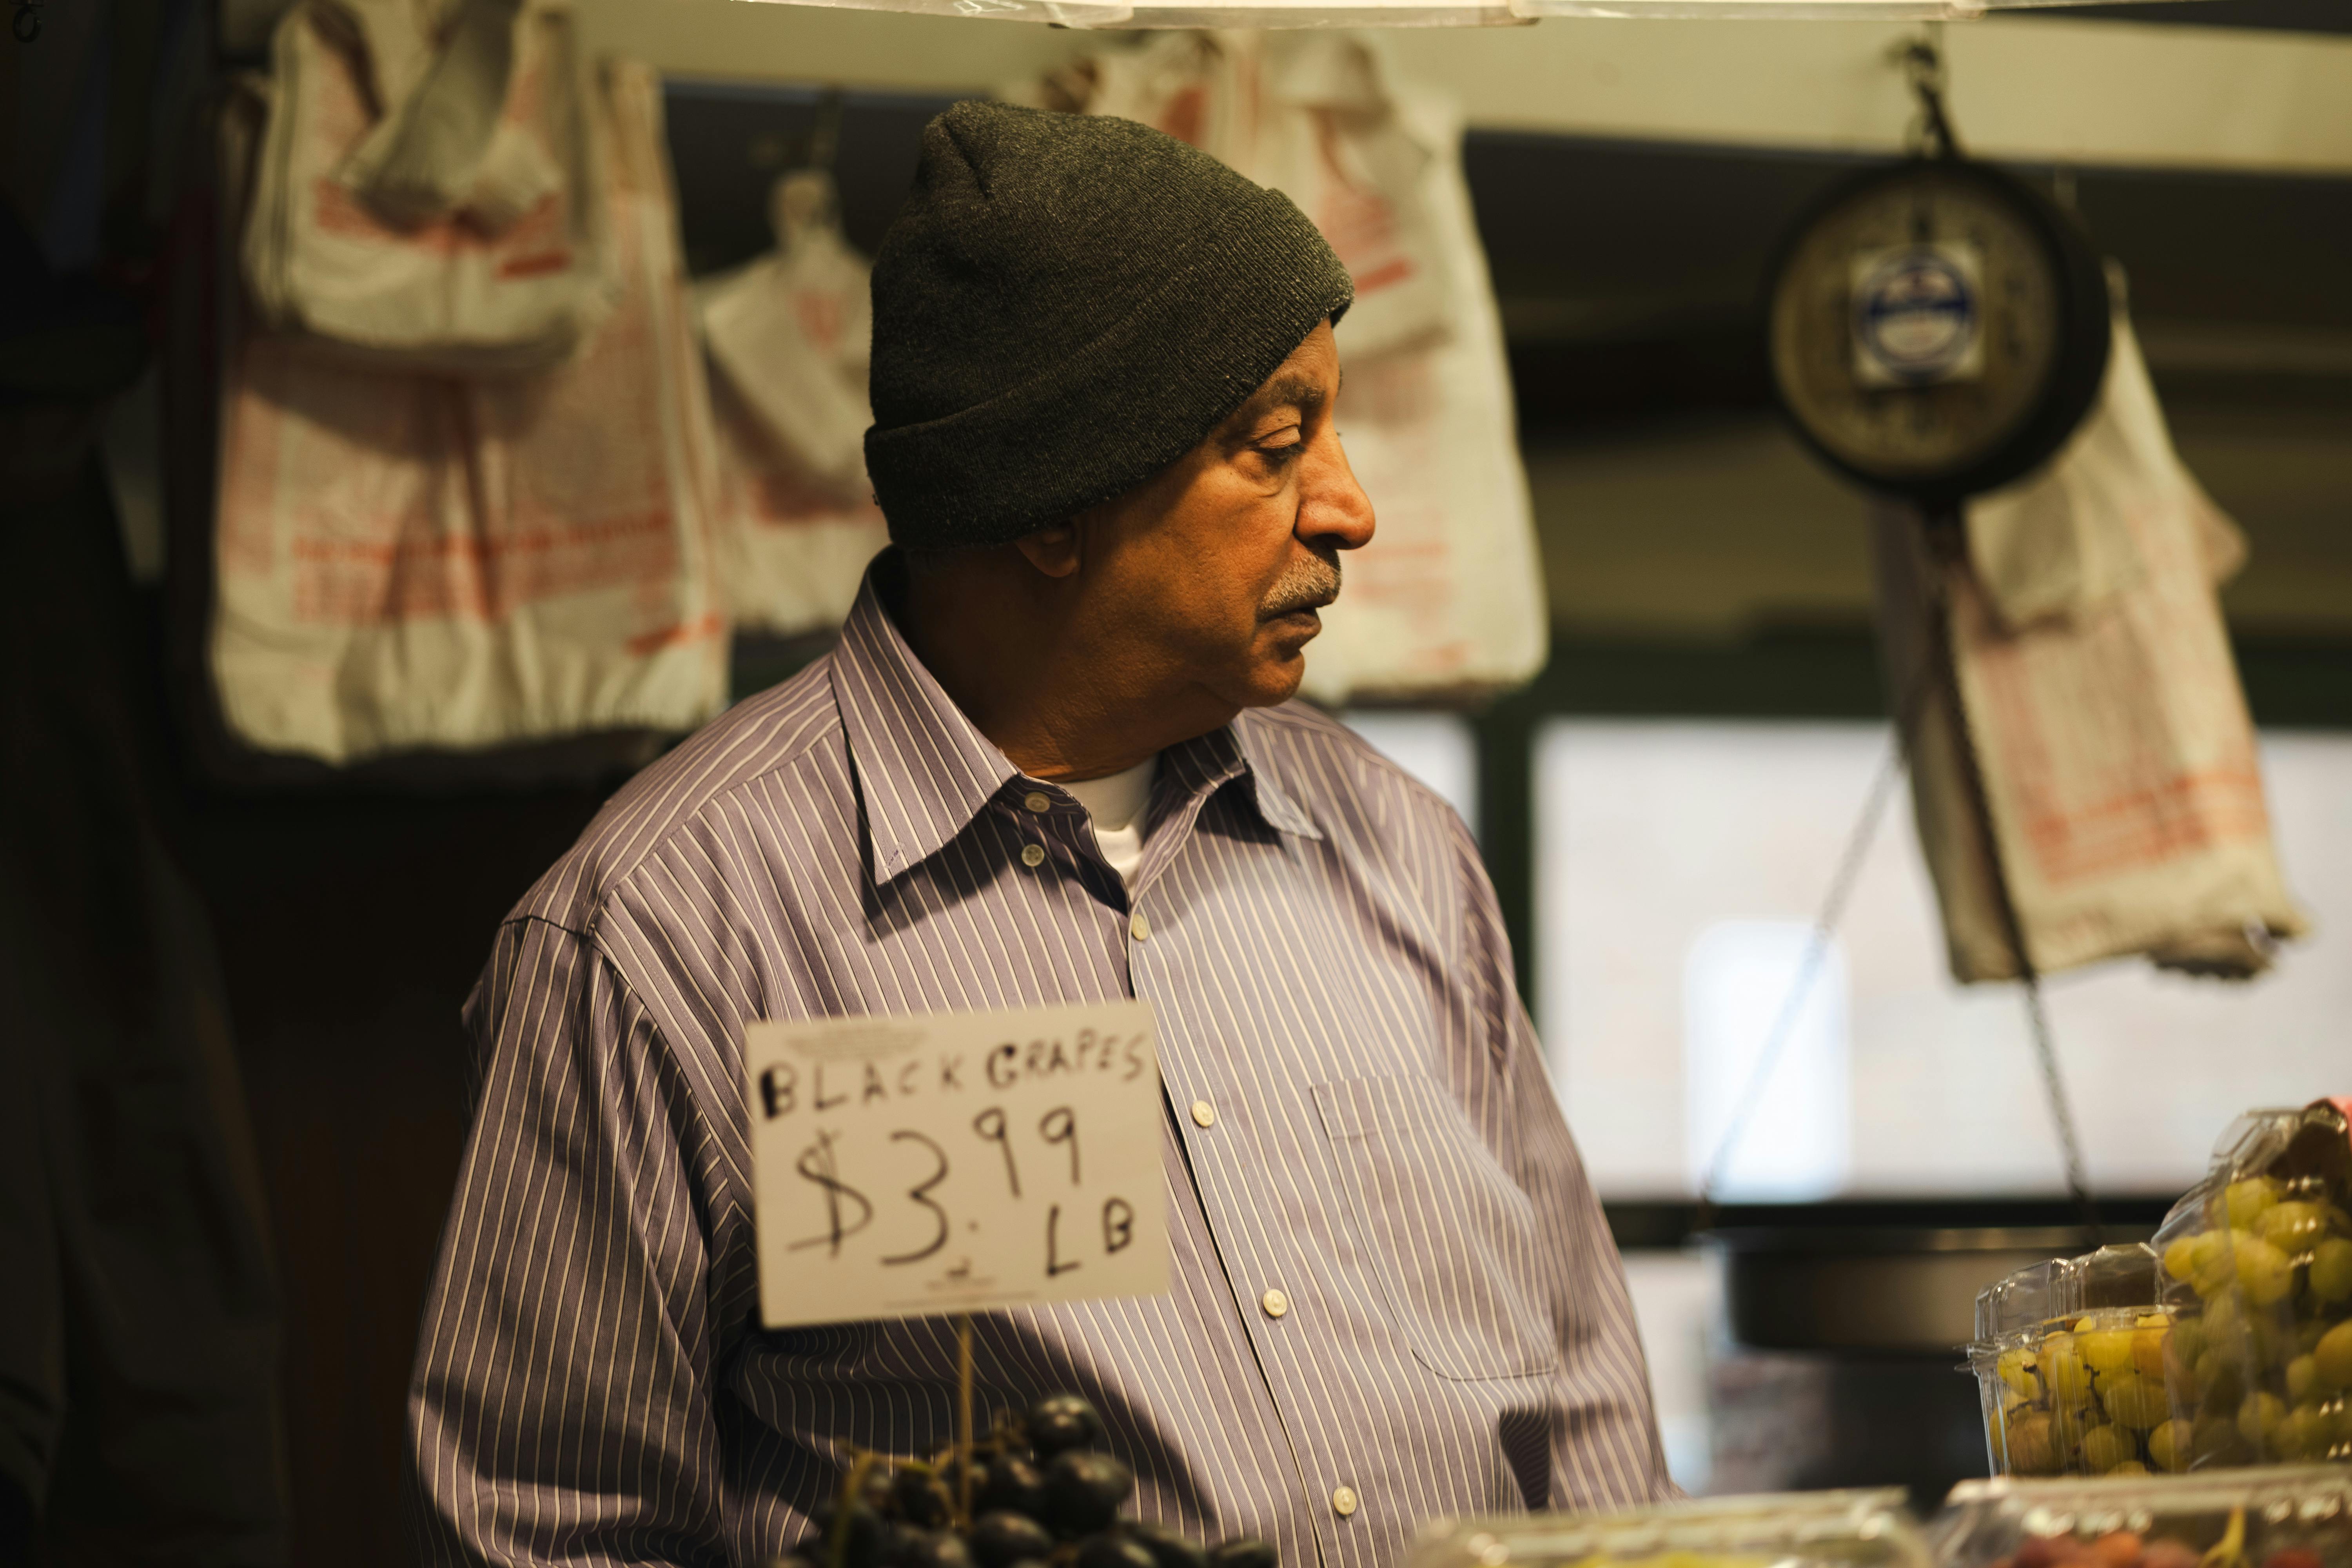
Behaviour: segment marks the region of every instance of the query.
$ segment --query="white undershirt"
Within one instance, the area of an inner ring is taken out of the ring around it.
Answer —
[[[1085,781],[1064,781],[1062,785],[1088,813],[1099,849],[1109,865],[1125,880],[1131,880],[1139,866],[1144,846],[1145,813],[1156,773],[1157,754],[1136,766],[1108,776]]]

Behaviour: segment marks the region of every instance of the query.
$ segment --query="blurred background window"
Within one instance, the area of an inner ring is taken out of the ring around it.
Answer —
[[[1541,726],[1535,747],[1538,1005],[1557,1089],[1597,1186],[1605,1199],[1688,1198],[1738,1096],[1785,996],[1830,877],[1890,742],[1885,723],[1554,719]],[[1741,1199],[2056,1193],[2063,1179],[2016,987],[1958,988],[1947,975],[1940,927],[1903,795],[1882,821],[1832,950],[1741,1143],[1725,1197]],[[2302,1103],[2341,1088],[2352,999],[2352,735],[2271,731],[2262,748],[2279,852],[2317,929],[2255,984],[2237,986],[2159,973],[2136,960],[2053,977],[2052,1022],[2094,1184],[2104,1192],[2178,1193],[2200,1175],[2227,1107]]]
[[[1704,1188],[1710,1167],[1721,1161],[1715,1190],[1728,1201],[1796,1202],[1832,1198],[1847,1185],[1852,1158],[1849,984],[1842,949],[1832,935],[1800,995],[1795,987],[1815,938],[1812,927],[1796,921],[1726,920],[1706,926],[1689,942],[1681,987],[1685,1178],[1694,1192]]]

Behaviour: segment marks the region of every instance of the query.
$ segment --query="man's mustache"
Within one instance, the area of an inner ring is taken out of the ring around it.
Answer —
[[[1261,607],[1261,617],[1265,618],[1317,608],[1332,603],[1340,593],[1341,573],[1337,559],[1317,555],[1288,567],[1265,596]]]

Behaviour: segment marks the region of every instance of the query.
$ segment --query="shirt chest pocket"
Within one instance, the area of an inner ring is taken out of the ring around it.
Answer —
[[[1377,1278],[1396,1326],[1422,1363],[1439,1375],[1463,1380],[1530,1375],[1557,1367],[1559,1352],[1545,1305],[1536,1213],[1523,1191],[1508,1178],[1439,1084],[1417,1078],[1377,1077],[1317,1084],[1313,1092],[1339,1174],[1347,1225],[1367,1272]]]

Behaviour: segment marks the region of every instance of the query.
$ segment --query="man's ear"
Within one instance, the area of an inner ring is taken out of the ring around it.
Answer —
[[[1015,546],[1035,569],[1051,578],[1065,578],[1076,573],[1081,563],[1081,531],[1074,520],[1053,524],[1014,541]]]

